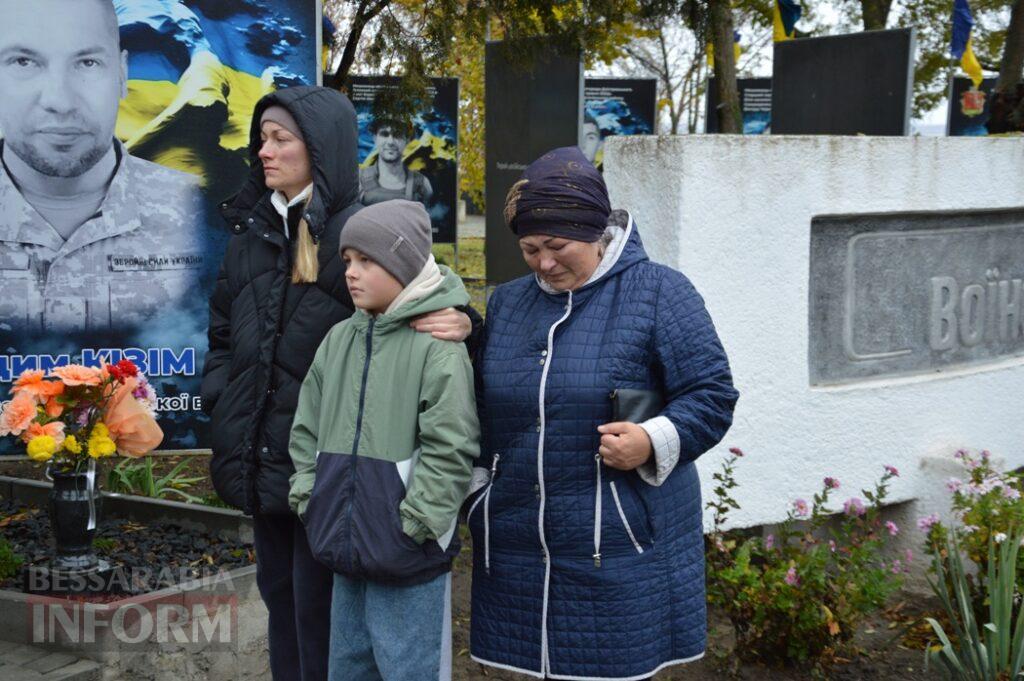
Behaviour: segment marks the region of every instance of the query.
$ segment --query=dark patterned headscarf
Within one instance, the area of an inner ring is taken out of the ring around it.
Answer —
[[[607,189],[602,176],[577,147],[562,147],[547,153],[529,165],[507,195],[504,211],[505,222],[518,238],[536,233],[587,242],[597,242],[606,230],[611,209]]]

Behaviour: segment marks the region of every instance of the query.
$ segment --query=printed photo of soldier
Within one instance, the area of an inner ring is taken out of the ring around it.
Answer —
[[[21,334],[106,331],[140,325],[190,292],[204,257],[201,238],[203,209],[198,178],[130,155],[114,134],[120,101],[127,96],[127,52],[121,49],[117,15],[112,0],[0,0],[0,137],[0,288],[0,332]]]
[[[580,139],[579,146],[586,159],[600,170],[602,170],[603,164],[603,142],[601,131],[595,118],[589,114],[585,114],[583,126],[580,132]]]
[[[434,193],[429,179],[422,173],[407,167],[404,160],[405,151],[414,132],[412,123],[407,120],[388,119],[382,118],[373,120],[369,127],[374,139],[374,153],[378,154],[375,162],[360,170],[360,202],[366,206],[393,199],[402,199],[420,202],[428,208]]]

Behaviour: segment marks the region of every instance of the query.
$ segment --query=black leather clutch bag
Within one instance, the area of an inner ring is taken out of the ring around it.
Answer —
[[[639,424],[659,415],[664,407],[664,399],[659,391],[642,389],[614,389],[610,395],[612,410],[612,422],[626,421]]]

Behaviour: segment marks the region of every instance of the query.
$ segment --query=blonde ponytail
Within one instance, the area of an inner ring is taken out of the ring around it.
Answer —
[[[318,247],[313,239],[306,221],[302,219],[299,223],[294,252],[292,278],[292,283],[313,283],[317,281],[319,268],[318,257]]]

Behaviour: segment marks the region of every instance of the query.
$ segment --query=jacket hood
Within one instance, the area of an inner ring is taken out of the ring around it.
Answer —
[[[461,278],[445,265],[438,265],[444,279],[436,289],[423,297],[402,305],[390,313],[379,315],[376,319],[374,329],[375,333],[383,333],[393,328],[404,327],[413,317],[450,307],[468,306],[470,299]],[[361,326],[368,325],[369,316],[365,311],[357,309],[353,316],[353,322]]]
[[[314,192],[305,214],[312,235],[317,239],[322,233],[326,219],[358,201],[359,188],[357,152],[358,134],[356,113],[349,99],[339,92],[328,88],[313,86],[301,86],[278,90],[266,95],[258,101],[254,109],[250,132],[250,177],[232,208],[250,210],[268,194],[263,168],[258,156],[260,145],[260,120],[264,111],[271,106],[282,106],[293,116],[301,130],[310,156],[313,176]]]

